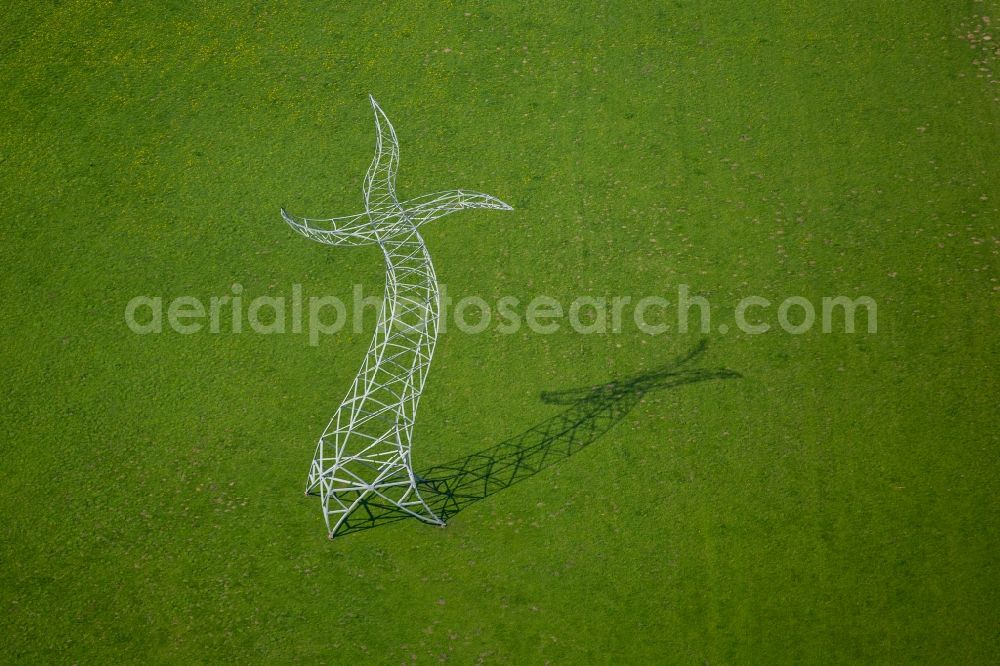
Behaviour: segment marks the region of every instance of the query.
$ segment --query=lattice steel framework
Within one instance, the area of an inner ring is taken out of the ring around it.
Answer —
[[[308,475],[306,494],[319,494],[329,535],[332,539],[349,515],[365,500],[389,505],[429,523],[444,525],[421,496],[411,462],[411,445],[418,402],[425,385],[437,337],[439,320],[439,291],[433,265],[418,228],[425,223],[464,208],[512,209],[494,196],[463,190],[443,191],[399,202],[394,185],[399,159],[398,143],[394,128],[374,98],[370,97],[376,128],[376,152],[364,181],[365,212],[352,215],[325,219],[300,218],[281,208],[281,215],[292,228],[314,241],[337,246],[379,245],[386,261],[386,287],[375,335],[350,389],[319,439]]]

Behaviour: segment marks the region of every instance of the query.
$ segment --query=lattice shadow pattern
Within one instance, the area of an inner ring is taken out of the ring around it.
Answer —
[[[434,466],[418,474],[418,484],[431,510],[445,521],[464,509],[569,458],[593,443],[620,421],[650,392],[665,390],[703,381],[739,378],[741,374],[727,369],[683,369],[704,353],[707,344],[703,341],[687,354],[659,368],[600,385],[574,390],[542,393],[541,399],[548,404],[569,405],[564,411],[539,423],[516,436],[489,448],[441,465]],[[365,498],[341,526],[340,535],[382,526],[409,517],[391,503],[382,502],[375,498]]]

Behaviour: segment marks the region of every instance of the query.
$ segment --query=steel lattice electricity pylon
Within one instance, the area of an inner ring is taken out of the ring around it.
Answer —
[[[293,229],[314,241],[337,246],[379,245],[386,261],[386,286],[375,334],[350,390],[319,439],[308,476],[306,493],[320,495],[329,535],[332,539],[352,511],[364,501],[386,504],[432,524],[445,524],[421,498],[411,461],[411,447],[417,404],[424,388],[437,337],[439,318],[439,291],[433,266],[418,227],[430,221],[464,208],[512,209],[491,195],[461,190],[439,192],[400,202],[394,187],[399,158],[398,141],[393,127],[373,97],[369,97],[375,114],[376,150],[364,182],[365,212],[343,217],[320,219],[299,218],[282,209],[280,214]]]

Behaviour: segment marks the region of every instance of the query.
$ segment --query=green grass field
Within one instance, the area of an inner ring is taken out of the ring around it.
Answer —
[[[1000,658],[998,423],[1000,139],[1000,6],[996,1],[832,2],[671,2],[654,3],[457,3],[241,5],[89,2],[17,3],[0,18],[0,191],[5,219],[0,238],[0,434],[0,661],[32,663],[223,662],[584,664],[599,663],[996,663]],[[685,368],[733,370],[740,378],[680,382],[634,397],[571,455],[461,509],[443,529],[405,520],[327,540],[318,500],[301,495],[316,438],[348,387],[373,331],[342,331],[310,346],[306,334],[133,334],[122,313],[135,295],[215,297],[241,283],[245,298],[303,292],[349,299],[355,282],[377,295],[384,279],[378,250],[328,248],[294,235],[278,216],[279,205],[312,216],[357,213],[374,136],[366,94],[375,94],[400,133],[402,195],[462,186],[496,194],[516,210],[461,212],[423,230],[440,279],[453,297],[676,296],[680,283],[713,303],[711,331],[648,335],[627,324],[620,334],[447,332],[440,339],[414,436],[415,467],[432,468],[511,441],[567,411],[539,396],[636,376],[708,344]],[[784,298],[843,296],[877,301],[878,331],[791,334],[778,329],[775,308]],[[774,302],[754,315],[774,328],[761,336],[717,329],[749,294]]]

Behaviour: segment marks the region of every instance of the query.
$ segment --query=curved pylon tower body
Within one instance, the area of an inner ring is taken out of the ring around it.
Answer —
[[[439,291],[433,265],[418,228],[425,223],[464,208],[512,209],[507,204],[489,195],[461,190],[439,192],[400,203],[395,193],[395,177],[399,159],[398,144],[394,129],[374,98],[370,98],[376,123],[376,153],[364,181],[365,213],[325,219],[300,218],[281,209],[282,218],[300,234],[324,244],[343,246],[379,245],[386,260],[386,283],[384,299],[373,340],[353,384],[318,441],[308,476],[306,493],[320,495],[329,535],[332,539],[353,511],[366,501],[391,506],[427,522],[444,525],[420,496],[411,461],[411,444],[418,402],[425,384],[436,341],[439,321]]]

